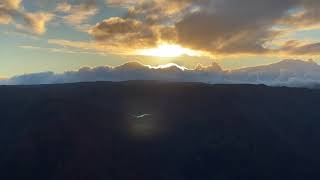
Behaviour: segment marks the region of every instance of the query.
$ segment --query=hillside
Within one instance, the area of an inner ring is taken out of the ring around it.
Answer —
[[[198,83],[169,83],[153,81],[132,81],[119,83],[103,82],[53,85],[17,86],[0,86],[0,179],[13,180],[129,180],[208,180],[216,179],[223,180],[241,179],[250,180],[319,179],[320,145],[320,91],[296,88],[278,88],[259,85],[210,85]]]

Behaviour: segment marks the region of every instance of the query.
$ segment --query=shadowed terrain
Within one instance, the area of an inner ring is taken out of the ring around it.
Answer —
[[[308,89],[271,87],[260,85],[209,85],[197,83],[172,83],[145,81],[130,81],[132,82],[110,83],[106,82],[53,85],[23,86],[0,86],[0,179],[11,180],[148,180],[230,180],[236,179],[269,180],[320,179],[320,153],[320,91]]]

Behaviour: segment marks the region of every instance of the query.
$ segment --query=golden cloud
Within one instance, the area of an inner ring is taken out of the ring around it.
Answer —
[[[158,39],[157,33],[154,27],[149,26],[138,20],[130,19],[124,19],[117,17],[113,17],[115,18],[110,18],[102,22],[97,24],[96,26],[91,29],[90,33],[97,41],[106,43],[107,44],[114,44],[115,46],[119,46],[135,48],[147,47],[151,47],[155,46]]]
[[[25,15],[25,19],[27,27],[37,34],[43,34],[46,30],[46,23],[52,19],[53,15],[49,13],[41,12],[37,12],[39,13],[26,13]]]
[[[107,45],[107,44],[94,41],[88,41],[90,42],[84,41],[74,41],[59,39],[51,39],[47,42],[50,44],[65,47],[81,49],[89,51],[94,51],[98,53],[96,54],[102,54],[107,53],[123,55],[129,55],[134,54],[135,49],[132,49],[120,48],[113,45]]]
[[[297,30],[309,27],[315,27],[319,25],[320,15],[320,4],[318,0],[286,0],[282,1],[276,0],[226,0],[222,1],[218,0],[106,0],[107,5],[126,8],[126,12],[123,16],[108,18],[89,28],[88,32],[94,40],[86,42],[82,41],[54,40],[49,42],[53,44],[77,48],[87,48],[101,52],[107,52],[125,54],[131,54],[142,49],[148,49],[156,47],[163,43],[174,44],[197,51],[204,51],[214,56],[257,55],[297,55],[320,54],[318,48],[319,44],[315,42],[310,43],[306,42],[295,44],[290,42],[279,44],[274,44],[289,33]],[[70,1],[64,1],[58,4],[56,12],[61,13],[65,22],[74,25],[79,25],[98,12],[98,7],[94,0],[82,0],[75,3],[67,3]],[[42,24],[38,24],[39,28],[34,28],[33,31],[41,33],[44,32],[45,20]],[[9,21],[8,18],[2,18],[3,23]],[[284,26],[287,28],[276,28],[279,26]],[[31,27],[37,27],[34,23]]]
[[[21,4],[22,0],[4,0],[0,2],[0,24],[13,24],[18,28],[34,34],[43,34],[46,30],[46,23],[50,21],[51,20],[53,16],[51,13],[43,12],[27,12]],[[22,23],[15,20],[17,19],[22,19],[23,21]]]
[[[1,11],[0,13],[0,24],[9,24],[13,21],[12,20],[11,16],[10,16],[6,14],[1,14]]]

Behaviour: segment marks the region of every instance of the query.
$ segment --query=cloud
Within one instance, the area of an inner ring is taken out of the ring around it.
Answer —
[[[1,8],[8,9],[19,9],[21,4],[22,0],[2,0],[0,6]]]
[[[94,38],[100,42],[103,42],[107,44],[114,44],[114,46],[120,46],[124,49],[126,46],[135,48],[142,47],[151,47],[155,46],[158,38],[156,32],[150,27],[146,25],[140,21],[132,19],[125,19],[114,17],[115,18],[110,18],[100,23],[93,27],[90,33]]]
[[[281,50],[280,51],[290,54],[299,55],[319,55],[320,49],[320,42],[299,41],[297,40],[291,40],[289,41],[288,41],[284,44],[281,46]]]
[[[320,66],[312,60],[307,61],[297,60],[284,60],[273,64],[255,67],[247,68],[240,69],[232,71],[228,74],[229,78],[235,82],[240,82],[254,84],[261,84],[283,86],[295,87],[312,86],[320,83],[319,79],[320,77]]]
[[[263,84],[275,86],[303,87],[316,85],[320,83],[320,66],[311,60],[307,61],[297,60],[284,60],[277,63],[261,66],[239,69],[230,71],[221,69],[221,67],[216,63],[206,66],[198,65],[193,69],[188,69],[171,63],[171,64],[154,67],[141,64],[137,62],[129,62],[116,67],[108,67],[108,66],[92,68],[86,67],[80,69],[76,71],[70,71],[60,74],[56,74],[52,72],[46,72],[16,76],[6,80],[1,80],[0,84],[7,84],[11,85],[24,84],[42,84],[65,83],[84,82],[107,81],[116,81],[114,82],[132,80],[159,80],[179,82],[200,82],[214,84]]]
[[[56,11],[59,12],[67,13],[67,12],[71,11],[72,7],[72,5],[65,1],[63,2],[61,2],[57,4]]]
[[[9,15],[2,12],[0,12],[0,24],[10,24],[12,21],[11,15],[10,17]]]
[[[18,14],[19,14],[20,4],[21,4],[21,0],[4,0],[0,1],[0,23],[3,24],[9,24],[13,22],[13,17]]]
[[[34,34],[43,34],[46,30],[46,24],[53,19],[62,21],[90,35],[93,39],[86,41],[77,41],[80,45],[75,45],[76,41],[64,40],[70,45],[87,48],[83,44],[88,44],[91,49],[97,49],[106,52],[136,52],[142,49],[149,49],[164,43],[178,44],[185,48],[202,51],[215,57],[224,56],[247,55],[278,55],[295,56],[319,55],[318,42],[314,42],[305,46],[280,46],[273,43],[286,37],[290,37],[290,33],[297,31],[320,28],[320,5],[319,0],[205,0],[61,0],[49,1],[54,8],[50,12],[40,11],[28,11],[23,5],[22,0],[1,0],[0,5],[0,24],[13,24],[18,28]],[[114,8],[122,8],[120,16],[106,18],[90,26],[89,19],[99,14],[98,19],[104,16],[100,11],[100,6],[105,4]]]
[[[25,45],[21,45],[23,46],[19,46],[19,48],[33,50],[39,50],[46,51],[54,53],[59,53],[76,54],[92,54],[96,55],[99,53],[87,51],[79,51],[71,50],[67,48],[59,48],[45,47],[41,47]],[[101,53],[100,53],[99,55],[105,55]]]
[[[141,20],[151,25],[156,24],[167,24],[169,23],[173,25],[176,22],[185,15],[185,13],[189,12],[193,10],[193,4],[194,4],[192,0],[169,0],[171,1],[165,0],[142,0],[133,5],[132,7],[128,8],[128,11],[126,15],[127,18],[136,18]]]
[[[73,25],[80,25],[87,21],[90,18],[94,16],[98,13],[99,10],[95,0],[84,0],[80,1],[76,1],[78,2],[76,4],[72,4],[67,1],[65,1],[58,3],[55,11],[63,14],[62,19],[67,23]]]
[[[168,27],[158,26],[150,26],[138,20],[134,19],[125,19],[118,17],[112,17],[101,22],[97,24],[88,31],[89,33],[94,39],[93,41],[75,41],[63,39],[53,39],[49,40],[49,44],[51,44],[68,47],[72,47],[74,48],[95,50],[98,52],[115,54],[126,55],[138,55],[137,52],[142,49],[149,48],[155,48],[158,44],[160,42],[164,40],[168,43],[173,43],[176,36],[175,32],[172,28]]]
[[[148,48],[153,47],[160,43],[165,42],[181,45],[185,47],[208,52],[214,56],[241,55],[270,55],[285,54],[289,56],[299,54],[311,55],[320,54],[319,51],[306,52],[311,47],[298,47],[294,50],[283,47],[274,48],[272,43],[295,30],[298,26],[301,29],[313,26],[317,26],[319,21],[320,4],[318,0],[223,0],[112,0],[106,0],[108,5],[123,7],[127,8],[127,13],[122,17],[114,17],[103,21],[99,23],[91,29],[90,34],[99,41],[105,40],[105,44],[110,45],[111,41],[116,47],[137,48]],[[283,26],[287,28],[276,28]]]
[[[43,34],[46,30],[46,23],[50,21],[51,20],[53,16],[51,13],[45,12],[30,12],[26,11],[22,5],[22,0],[4,0],[0,1],[0,24],[14,24],[17,28],[33,34]]]
[[[103,54],[108,53],[122,55],[127,55],[131,53],[131,51],[127,49],[117,47],[112,44],[107,44],[99,42],[93,41],[87,42],[89,41],[74,41],[59,39],[51,39],[47,41],[49,44],[54,45],[72,48],[75,48],[83,50],[89,50],[94,51],[99,54]]]
[[[0,3],[0,24],[4,24],[8,25],[11,24],[15,26],[20,30],[29,33],[33,34],[38,35],[42,34],[46,32],[46,27],[47,23],[54,19],[62,19],[64,23],[70,24],[80,30],[87,32],[89,28],[85,21],[97,14],[99,10],[95,0],[79,0],[75,1],[61,0],[55,1],[54,4],[56,4],[56,8],[46,11],[28,11],[23,5],[22,0],[2,0]],[[49,8],[48,2],[46,2]]]
[[[301,10],[300,11],[296,11],[288,16],[284,17],[285,18],[280,19],[280,23],[291,26],[295,28],[298,28],[298,30],[315,29],[319,29],[320,27],[320,21],[319,23],[320,17],[320,1],[316,0],[304,0],[301,4],[300,8]]]
[[[105,0],[108,6],[114,6],[125,7],[129,7],[133,5],[141,2],[141,0]]]
[[[24,14],[25,23],[26,23],[24,27],[22,28],[26,28],[25,27],[33,32],[37,34],[44,34],[42,33],[46,32],[46,23],[52,19],[53,15],[49,13],[41,12],[37,12],[39,13],[28,13]]]

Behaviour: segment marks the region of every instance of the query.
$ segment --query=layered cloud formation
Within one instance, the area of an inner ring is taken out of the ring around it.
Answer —
[[[4,80],[0,80],[0,84],[14,85],[29,84],[44,84],[65,83],[84,82],[107,81],[116,81],[114,82],[132,80],[158,80],[180,82],[200,82],[214,84],[264,84],[274,86],[281,86],[300,87],[307,86],[309,87],[320,83],[320,66],[311,60],[307,61],[297,60],[284,60],[280,62],[268,65],[234,70],[230,71],[222,69],[216,62],[209,66],[198,65],[193,69],[189,69],[173,64],[164,65],[164,66],[153,67],[134,62],[129,62],[120,66],[114,67],[101,67],[91,68],[85,67],[76,71],[71,71],[60,74],[56,74],[52,72],[47,72],[32,74],[28,74],[14,77]]]
[[[309,39],[296,39],[292,34],[298,31],[320,29],[320,5],[319,0],[202,0],[76,0],[61,0],[49,1],[53,8],[43,8],[47,10],[27,11],[23,5],[28,1],[16,0],[1,0],[0,5],[0,24],[13,24],[20,29],[25,29],[36,34],[43,34],[46,30],[46,24],[50,21],[66,23],[90,36],[91,39],[74,41],[70,39],[50,39],[49,43],[56,46],[95,50],[99,52],[106,52],[118,54],[134,54],[137,50],[157,47],[161,43],[177,44],[190,49],[204,52],[213,56],[242,55],[251,55],[314,56],[320,54],[320,41]],[[124,12],[117,16],[112,17],[102,10],[104,6]],[[99,16],[95,22],[89,22],[89,18]],[[43,7],[52,7],[48,5]]]
[[[232,55],[251,54],[255,55],[259,54],[286,55],[319,55],[319,51],[320,47],[318,42],[290,39],[283,38],[291,33],[304,29],[318,28],[320,18],[319,14],[320,4],[318,0],[210,0],[121,0],[110,0],[106,3],[115,6],[127,8],[127,14],[122,17],[113,17],[105,20],[99,23],[91,29],[90,33],[99,43],[104,42],[109,47],[111,41],[116,47],[147,48],[153,47],[162,42],[168,42],[182,45],[191,49],[200,50],[211,53],[213,55]]]

